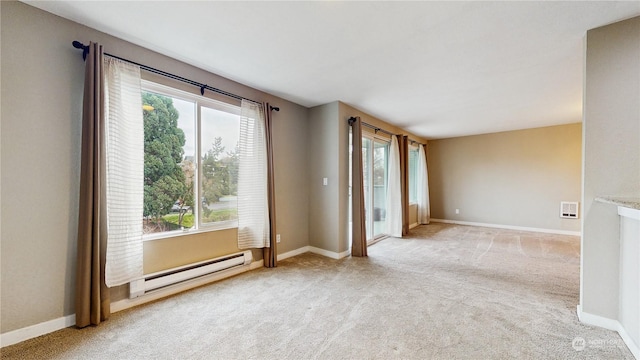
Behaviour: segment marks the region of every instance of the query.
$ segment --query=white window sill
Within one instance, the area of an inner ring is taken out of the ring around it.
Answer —
[[[236,228],[237,230],[238,225],[237,220],[231,220],[208,225],[202,225],[200,229],[189,229],[170,231],[166,232],[143,235],[142,242],[151,241],[165,239],[197,234],[218,231],[232,229]]]

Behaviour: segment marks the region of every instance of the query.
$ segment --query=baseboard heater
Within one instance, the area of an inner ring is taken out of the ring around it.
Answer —
[[[228,255],[162,271],[146,275],[129,283],[130,292],[129,297],[131,299],[139,297],[153,291],[162,289],[171,286],[184,283],[193,280],[209,275],[238,267],[249,266],[253,260],[251,251],[244,251],[244,252]]]

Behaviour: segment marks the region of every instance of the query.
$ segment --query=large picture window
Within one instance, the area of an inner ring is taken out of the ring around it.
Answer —
[[[239,137],[240,107],[144,81],[142,95],[144,126],[144,216],[143,221],[145,238],[155,238],[168,236],[187,231],[237,227],[238,144]]]

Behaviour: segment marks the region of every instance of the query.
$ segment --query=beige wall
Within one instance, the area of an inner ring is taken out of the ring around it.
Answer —
[[[339,198],[340,176],[337,164],[339,159],[339,143],[338,102],[328,104],[311,108],[309,114],[308,138],[309,142],[308,162],[309,166],[308,172],[309,194],[309,245],[333,252],[340,252],[346,250],[340,245],[339,238],[340,216],[337,210],[340,199]],[[324,187],[323,180],[326,176],[328,184]]]
[[[334,252],[343,252],[349,249],[349,187],[349,130],[348,119],[353,116],[360,116],[362,121],[397,134],[407,134],[412,139],[425,143],[425,139],[415,136],[342,102],[335,102],[310,109],[309,141],[311,150],[309,154],[310,212],[310,245]],[[322,186],[322,177],[328,177],[328,186]]]
[[[586,38],[586,54],[584,108],[584,140],[583,231],[582,244],[581,305],[584,312],[612,319],[618,319],[619,269],[619,220],[615,206],[594,202],[596,196],[627,196],[640,197],[640,35],[640,16],[631,19],[588,31]]]
[[[580,201],[581,175],[581,124],[566,125],[429,141],[428,161],[431,209],[431,218],[566,231],[580,231],[580,221],[575,219],[563,219],[559,217],[560,201]]]
[[[23,4],[3,1],[1,5],[2,98],[1,109],[1,197],[1,285],[0,332],[6,332],[73,314],[73,301],[75,270],[77,213],[81,130],[81,112],[84,66],[80,52],[71,46],[72,40],[100,42],[108,52],[157,68],[169,71],[259,101],[269,101],[280,108],[280,112],[274,112],[274,137],[277,228],[282,238],[277,251],[281,253],[308,245],[308,186],[306,178],[308,144],[306,137],[308,109],[250,88]],[[154,271],[237,250],[235,230],[216,232],[145,242],[145,271]],[[114,293],[120,298],[124,292],[120,287]]]

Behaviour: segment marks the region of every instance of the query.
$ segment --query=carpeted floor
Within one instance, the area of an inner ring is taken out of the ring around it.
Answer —
[[[2,349],[2,359],[390,359],[394,358],[411,359],[634,359],[616,332],[583,325],[578,322],[575,312],[579,297],[579,239],[575,237],[440,224],[417,227],[404,239],[389,238],[369,247],[369,257],[334,260],[309,253],[281,261],[277,269],[260,269],[159,301],[115,314],[101,326],[80,330],[70,328]],[[584,339],[584,343],[573,343],[576,338]]]

